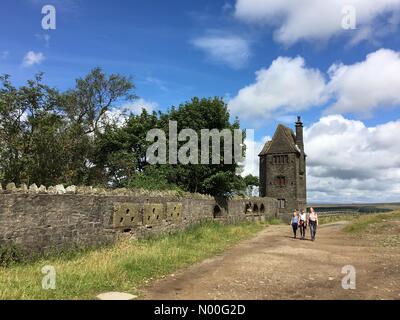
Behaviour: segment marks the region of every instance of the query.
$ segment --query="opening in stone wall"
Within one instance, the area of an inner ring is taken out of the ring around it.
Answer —
[[[217,205],[214,208],[213,213],[213,217],[216,218],[221,216],[222,214],[221,208]]]

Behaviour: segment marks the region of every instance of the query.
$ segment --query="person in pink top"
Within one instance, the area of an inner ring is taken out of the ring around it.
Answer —
[[[315,242],[315,238],[318,224],[318,214],[316,213],[315,212],[313,208],[310,208],[310,213],[308,217],[308,225],[310,226],[311,240]]]

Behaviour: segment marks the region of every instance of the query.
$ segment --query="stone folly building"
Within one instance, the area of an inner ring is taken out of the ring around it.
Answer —
[[[304,151],[303,132],[303,124],[299,116],[295,124],[296,130],[296,134],[289,128],[281,124],[277,128],[275,133],[271,141],[267,141],[259,155],[260,159],[260,197],[270,197],[278,199],[278,208],[281,213],[286,213],[291,212],[295,209],[306,209],[306,155]]]

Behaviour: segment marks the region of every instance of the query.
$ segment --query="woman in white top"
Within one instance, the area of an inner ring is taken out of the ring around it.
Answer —
[[[307,221],[307,220],[306,214],[303,208],[299,216],[299,225],[300,229],[301,239],[304,240],[306,235]]]

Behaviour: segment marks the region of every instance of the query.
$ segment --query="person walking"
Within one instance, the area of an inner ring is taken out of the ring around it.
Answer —
[[[302,209],[300,214],[299,217],[299,226],[300,230],[301,238],[303,241],[306,237],[307,219],[304,209]]]
[[[293,214],[293,216],[291,220],[291,225],[293,230],[294,238],[295,240],[297,236],[297,232],[299,220],[298,214],[296,209]]]
[[[313,241],[315,241],[315,238],[318,225],[318,214],[316,213],[315,212],[313,208],[310,208],[310,213],[308,219],[308,223],[310,227],[311,239]]]

